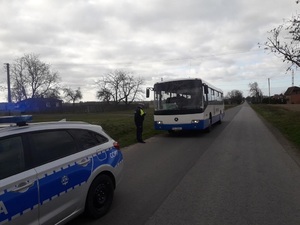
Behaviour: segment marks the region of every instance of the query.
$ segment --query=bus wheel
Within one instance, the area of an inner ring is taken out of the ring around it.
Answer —
[[[176,134],[174,130],[168,130],[168,132],[170,136],[174,136]]]
[[[223,117],[221,112],[219,115],[219,119],[218,124],[221,124],[222,123],[222,119]]]
[[[207,128],[206,127],[206,131],[207,133],[211,132],[212,128],[212,118],[210,114],[209,123],[209,124]]]

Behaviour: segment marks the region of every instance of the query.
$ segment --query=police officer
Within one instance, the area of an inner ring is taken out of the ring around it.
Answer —
[[[136,135],[137,141],[141,143],[146,143],[143,140],[142,136],[143,128],[143,124],[144,118],[146,114],[143,109],[143,107],[144,105],[140,103],[135,111],[134,119],[136,127]]]

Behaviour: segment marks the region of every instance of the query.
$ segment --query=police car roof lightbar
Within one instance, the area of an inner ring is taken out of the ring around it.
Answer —
[[[19,116],[6,116],[0,117],[0,125],[1,123],[10,124],[15,124],[19,126],[23,126],[27,124],[27,122],[31,121],[32,119],[32,115],[23,115]]]

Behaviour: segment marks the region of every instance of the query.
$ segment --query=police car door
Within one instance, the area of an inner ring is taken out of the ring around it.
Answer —
[[[35,169],[27,169],[24,151],[24,145],[21,136],[16,135],[3,138],[0,138],[0,224],[16,225],[23,224],[30,224],[28,225],[38,224],[38,187]]]
[[[92,159],[79,152],[73,138],[67,130],[55,130],[53,131],[49,131],[34,133],[31,134],[30,141],[33,148],[33,161],[39,165],[35,168],[38,174],[39,185],[40,189],[40,224],[50,224],[52,225],[63,220],[70,215],[75,213],[80,209],[79,205],[84,205],[85,199],[83,201],[82,192],[83,185],[90,175],[92,167]]]

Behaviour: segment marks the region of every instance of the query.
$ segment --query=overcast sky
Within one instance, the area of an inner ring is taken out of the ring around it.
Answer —
[[[258,42],[264,43],[269,35],[268,31],[283,23],[283,19],[288,19],[299,12],[299,6],[293,0],[115,0],[0,0],[0,64],[13,63],[14,59],[21,57],[25,54],[33,53],[39,55],[40,60],[51,65],[52,71],[58,71],[61,78],[61,84],[76,89],[80,87],[83,94],[83,101],[95,101],[97,89],[95,82],[102,75],[117,69],[122,69],[134,72],[135,76],[144,78],[146,86],[151,86],[162,79],[167,80],[177,78],[199,77],[222,89],[225,95],[233,89],[241,90],[246,97],[249,93],[249,83],[257,82],[264,94],[268,96],[268,77],[271,82],[271,95],[284,92],[292,83],[292,77],[291,73],[286,74],[286,65],[275,56],[258,48]],[[0,85],[6,87],[6,72],[3,65],[1,70]],[[295,85],[300,85],[300,71],[295,71]],[[6,101],[7,89],[1,92],[0,101]]]

